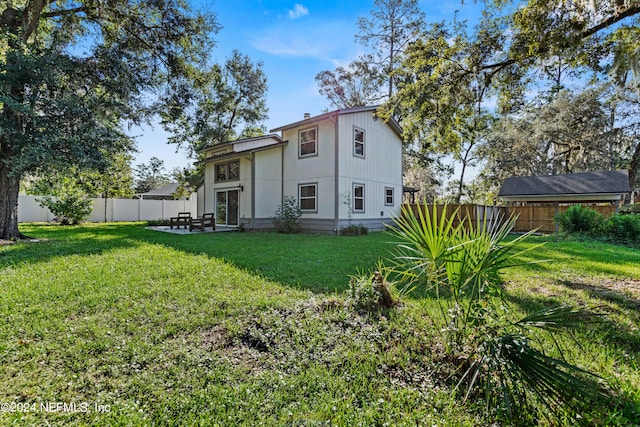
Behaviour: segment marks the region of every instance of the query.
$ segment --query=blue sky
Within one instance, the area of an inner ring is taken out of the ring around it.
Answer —
[[[316,115],[331,107],[328,101],[318,93],[314,75],[321,71],[334,69],[340,65],[346,65],[364,52],[363,47],[355,42],[356,22],[359,16],[369,16],[374,0],[360,1],[283,0],[205,1],[192,0],[196,6],[215,13],[222,28],[215,38],[217,45],[212,54],[214,60],[222,64],[235,48],[250,57],[253,62],[261,61],[268,80],[267,104],[269,109],[269,118],[265,123],[268,130],[302,119],[305,112]],[[134,164],[146,163],[152,157],[157,157],[164,161],[167,170],[192,164],[182,150],[177,153],[174,145],[166,144],[167,134],[157,125],[131,129],[131,134],[138,136],[138,151]],[[458,19],[468,19],[473,22],[478,15],[479,6],[468,0],[462,5],[459,0],[422,0],[420,5],[429,22],[453,19],[455,11],[459,10]]]

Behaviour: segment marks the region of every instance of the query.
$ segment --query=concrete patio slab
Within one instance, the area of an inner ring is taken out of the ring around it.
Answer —
[[[237,231],[237,228],[233,227],[229,227],[217,226],[215,230],[211,230],[211,228],[208,228],[204,231],[197,230],[191,231],[187,228],[174,228],[172,229],[168,226],[150,226],[146,229],[174,234],[183,235],[189,235],[211,233],[220,232],[224,232]]]

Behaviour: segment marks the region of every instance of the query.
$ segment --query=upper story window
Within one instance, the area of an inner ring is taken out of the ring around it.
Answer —
[[[317,154],[317,128],[311,128],[299,132],[299,157],[313,156]]]
[[[216,174],[215,181],[218,182],[237,180],[240,178],[240,160],[231,161],[231,162],[216,164]]]
[[[354,140],[353,151],[354,156],[359,157],[365,157],[365,130],[354,127],[353,140]]]

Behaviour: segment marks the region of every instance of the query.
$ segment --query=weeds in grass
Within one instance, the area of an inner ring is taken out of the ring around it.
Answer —
[[[379,261],[377,271],[368,274],[362,273],[351,277],[350,281],[351,295],[351,302],[357,309],[370,310],[374,310],[383,308],[388,309],[393,307],[398,304],[397,300],[392,296],[387,276],[380,272],[385,271],[383,266]]]

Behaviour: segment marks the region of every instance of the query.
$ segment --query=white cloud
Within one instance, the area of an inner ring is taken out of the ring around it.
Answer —
[[[296,19],[309,14],[308,8],[300,4],[295,4],[294,8],[293,9],[288,11],[289,17],[292,19]]]
[[[254,33],[250,41],[251,45],[258,50],[273,55],[283,57],[299,57],[314,58],[319,60],[336,62],[335,58],[351,58],[357,47],[353,41],[353,30],[343,22],[329,22],[315,23],[311,22],[306,24],[297,23],[284,26],[280,25],[271,27]]]

